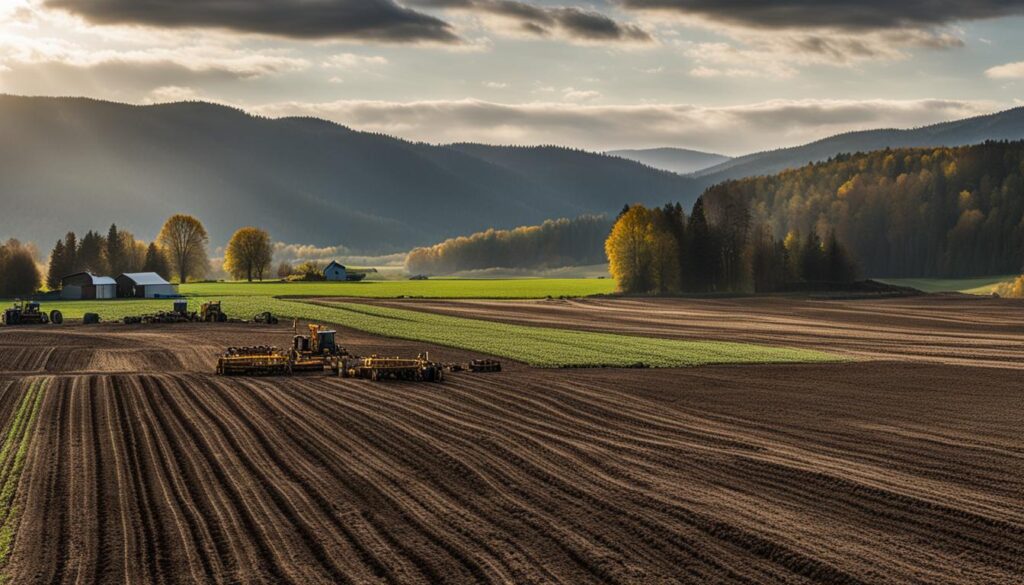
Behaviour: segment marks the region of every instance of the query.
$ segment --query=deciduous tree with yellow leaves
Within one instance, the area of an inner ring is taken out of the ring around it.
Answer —
[[[225,253],[224,270],[238,280],[244,278],[250,282],[255,278],[262,281],[265,272],[270,269],[273,253],[270,236],[265,230],[250,226],[241,228],[235,232],[229,242]]]

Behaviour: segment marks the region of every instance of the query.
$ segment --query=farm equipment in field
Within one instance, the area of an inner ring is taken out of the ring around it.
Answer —
[[[228,318],[222,309],[221,301],[211,301],[202,304],[201,307],[199,317],[201,321],[213,323],[213,322],[222,323],[227,322]]]
[[[391,380],[430,382],[442,382],[444,378],[444,367],[429,360],[429,356],[421,353],[416,359],[372,356],[367,358],[354,358],[343,360],[341,371],[341,376],[347,378],[367,379],[372,381]]]
[[[477,359],[467,363],[440,363],[431,361],[428,353],[423,353],[414,358],[370,356],[362,357],[355,356],[337,345],[337,332],[317,324],[308,324],[309,335],[294,334],[291,348],[286,350],[266,346],[230,348],[218,358],[217,375],[276,376],[310,372],[323,372],[327,370],[343,378],[360,379],[375,381],[392,380],[423,382],[442,382],[447,372],[467,371],[477,373],[501,371],[501,362],[491,359]],[[254,322],[261,322],[259,314]]]
[[[130,316],[123,319],[124,324],[169,324],[199,322],[223,323],[228,321],[227,315],[223,312],[220,301],[214,301],[203,303],[199,312],[188,311],[188,301],[174,301],[171,311],[159,311],[155,313],[137,316]]]
[[[262,375],[266,376],[291,375],[293,365],[291,351],[265,346],[230,348],[218,359],[216,374],[225,376],[240,375],[253,376]]]
[[[272,325],[276,325],[279,323],[279,319],[274,315],[270,312],[263,312],[254,316],[253,323],[260,324]]]
[[[39,303],[34,301],[23,302],[20,300],[16,300],[12,307],[5,310],[3,314],[3,324],[8,325],[44,325],[50,323],[57,325],[63,324],[63,314],[58,310],[53,310],[48,314],[42,311]]]
[[[309,324],[309,335],[295,335],[293,339],[292,358],[292,370],[301,372],[330,370],[338,374],[340,359],[347,353],[336,345],[336,331],[326,329],[323,325]]]

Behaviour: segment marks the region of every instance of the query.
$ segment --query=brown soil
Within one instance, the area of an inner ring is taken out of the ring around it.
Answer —
[[[936,295],[904,298],[836,301],[799,300],[783,297],[723,299],[602,299],[527,301],[427,301],[423,300],[375,301],[379,304],[511,323],[673,338],[726,340],[812,348],[840,352],[863,358],[1024,369],[1024,301],[961,295]]]
[[[211,376],[215,353],[227,345],[289,342],[290,327],[186,325],[156,329],[105,325],[51,330],[0,330],[0,423],[7,424],[19,398],[36,376],[50,376],[15,503],[22,516],[7,571],[13,583],[463,583],[467,582],[576,583],[754,582],[759,583],[1024,583],[1024,398],[1019,370],[889,361],[807,366],[721,367],[680,370],[536,370],[513,364],[499,375],[454,374],[445,384],[374,383],[325,377],[227,379]],[[343,331],[344,344],[359,352],[406,354],[428,349],[441,359],[463,360],[467,353]],[[1002,319],[988,332],[968,330],[968,339],[1013,336]],[[603,300],[592,311],[614,314]]]

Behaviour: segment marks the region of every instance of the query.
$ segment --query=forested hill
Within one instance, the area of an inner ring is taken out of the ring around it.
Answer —
[[[401,251],[484,229],[538,224],[550,218],[619,211],[625,201],[662,202],[695,192],[689,179],[615,157],[557,148],[507,148],[466,145],[436,146],[355,131],[326,121],[311,119],[266,119],[224,106],[194,102],[139,107],[88,99],[0,96],[0,238],[17,237],[47,247],[68,229],[83,231],[114,222],[144,238],[153,238],[165,217],[178,212],[190,213],[205,221],[214,246],[224,244],[235,227],[260,225],[281,241],[325,245],[343,245],[365,254]]]
[[[607,154],[643,163],[649,166],[682,174],[694,173],[730,161],[730,157],[717,154],[678,148],[667,148],[609,151]]]
[[[1019,273],[1024,265],[1024,142],[991,142],[970,147],[884,150],[864,154],[846,155],[772,176],[730,181],[709,188],[704,197],[742,198],[749,201],[753,222],[767,223],[778,237],[791,231],[827,233],[832,228],[860,262],[867,276],[932,277],[959,277]]]
[[[809,163],[824,161],[841,153],[868,152],[887,148],[938,147],[943,146],[952,147],[979,144],[989,140],[1024,140],[1024,108],[1016,108],[997,113],[912,129],[883,129],[845,133],[797,147],[757,153],[732,159],[721,164],[698,171],[692,175],[703,187],[727,180],[777,173],[789,168],[798,168]]]

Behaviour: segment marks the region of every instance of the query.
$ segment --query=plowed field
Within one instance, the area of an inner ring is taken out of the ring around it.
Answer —
[[[265,379],[224,379],[211,376],[216,352],[228,345],[289,342],[292,328],[193,325],[150,328],[115,326],[0,330],[0,505],[0,560],[9,583],[629,583],[1024,583],[1024,391],[1018,369],[982,367],[984,346],[975,347],[971,365],[906,360],[654,370],[541,370],[510,363],[500,375],[455,374],[443,385],[379,384],[318,376]],[[468,359],[464,352],[342,331],[343,344],[360,353],[407,354],[426,349],[442,360]],[[1022,358],[1010,315],[964,335],[1004,342],[1000,364]],[[621,323],[601,300],[593,325]],[[862,326],[885,331],[885,316]],[[949,336],[939,319],[933,335]]]

